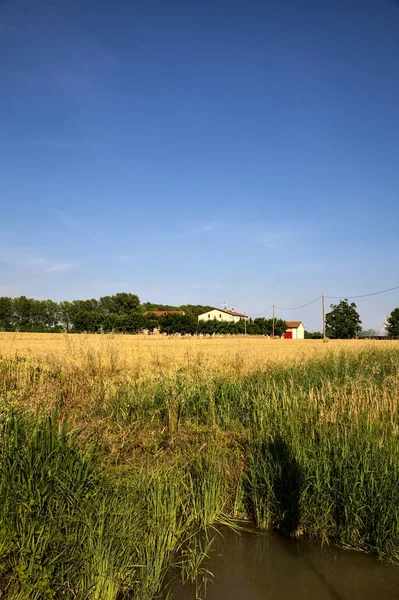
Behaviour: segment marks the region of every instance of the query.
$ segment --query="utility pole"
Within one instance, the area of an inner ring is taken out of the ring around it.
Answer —
[[[245,334],[244,334],[246,337],[246,329],[247,325],[246,320],[247,322],[247,317],[246,313],[244,313],[245,317],[244,318],[244,324]]]
[[[275,306],[273,303],[273,317],[272,334],[273,338],[274,338],[275,322]]]
[[[323,292],[322,297],[322,315],[323,333],[323,341],[327,340],[326,339],[326,332],[325,313],[325,297]]]

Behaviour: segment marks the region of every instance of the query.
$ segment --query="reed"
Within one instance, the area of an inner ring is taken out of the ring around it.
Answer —
[[[250,340],[248,351],[254,363],[249,364],[244,341],[232,339],[224,359],[225,369],[213,368],[226,346],[198,347],[199,340],[179,340],[168,346],[164,339],[153,343],[151,354],[127,351],[128,342],[116,336],[95,341],[60,336],[58,343],[65,344],[63,352],[2,349],[0,363],[0,588],[4,598],[85,598],[90,599],[155,598],[160,595],[172,570],[187,583],[207,580],[209,575],[201,563],[209,548],[213,525],[237,517],[251,519],[261,528],[274,528],[286,535],[302,535],[371,552],[391,562],[399,563],[399,446],[398,442],[399,344],[387,343],[296,345],[279,346],[265,340]],[[267,357],[253,358],[261,341]],[[205,587],[197,585],[198,597]]]

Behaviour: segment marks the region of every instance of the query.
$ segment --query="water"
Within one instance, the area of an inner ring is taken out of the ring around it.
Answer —
[[[213,574],[213,582],[208,583],[206,600],[286,600],[292,598],[296,600],[386,600],[399,599],[399,567],[384,564],[375,557],[358,552],[340,549],[303,540],[290,540],[272,533],[242,532],[238,534],[231,530],[223,528],[215,540],[206,566]],[[172,600],[194,600],[193,589],[177,583],[173,589]]]

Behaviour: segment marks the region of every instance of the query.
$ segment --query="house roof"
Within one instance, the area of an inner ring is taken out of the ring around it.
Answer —
[[[184,311],[176,310],[164,310],[158,311],[154,310],[152,311],[146,311],[142,314],[146,315],[150,315],[150,314],[158,316],[158,317],[161,316],[172,314],[178,314],[183,315],[185,314]]]
[[[299,327],[302,323],[301,321],[286,321],[287,328],[292,328],[294,329]]]
[[[214,308],[216,309],[212,309],[223,313],[228,314],[232,316],[242,317],[246,317],[247,315],[237,312],[233,310],[224,309],[218,308]]]

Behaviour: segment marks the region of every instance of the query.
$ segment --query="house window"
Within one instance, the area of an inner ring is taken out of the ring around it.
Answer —
[[[220,320],[222,317],[222,315],[220,313],[219,316]]]
[[[208,314],[208,318],[210,318],[210,316],[212,315]]]

